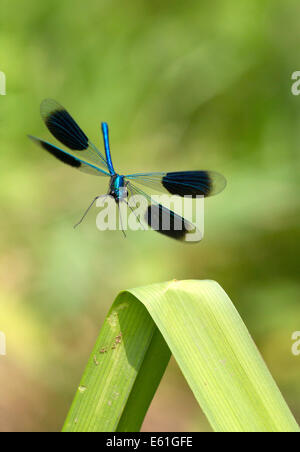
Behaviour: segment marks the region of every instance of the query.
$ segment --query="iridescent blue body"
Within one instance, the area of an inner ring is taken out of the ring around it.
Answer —
[[[108,124],[102,121],[101,125],[104,143],[107,164],[110,175],[111,175],[108,194],[114,198],[118,205],[120,201],[124,200],[127,196],[126,184],[124,176],[117,174],[114,169],[112,162],[109,141],[109,133]]]
[[[101,125],[104,143],[107,164],[110,174],[114,176],[115,172],[112,162],[110,149],[109,142],[109,133],[108,124],[104,122],[102,122]]]
[[[54,137],[69,149],[65,150],[48,142],[32,136],[28,136],[46,151],[62,162],[85,173],[100,176],[110,177],[108,195],[112,196],[118,205],[123,201],[130,206],[127,200],[127,189],[131,195],[141,195],[147,200],[148,206],[145,215],[145,219],[152,228],[152,219],[158,219],[159,225],[158,232],[177,240],[186,241],[192,226],[187,220],[154,201],[149,193],[145,192],[140,186],[153,190],[183,197],[188,196],[192,198],[212,196],[222,191],[226,185],[226,179],[218,172],[202,170],[173,172],[138,173],[123,176],[116,173],[112,161],[109,142],[109,130],[106,122],[101,123],[105,151],[105,155],[92,143],[65,108],[52,99],[45,99],[41,105],[41,115],[47,127]],[[172,221],[172,225],[168,231],[163,228],[163,218],[168,215]],[[78,224],[80,224],[99,196],[96,196]],[[176,227],[178,223],[182,226],[180,230]]]
[[[125,180],[124,176],[116,174],[115,174],[111,176],[108,194],[114,198],[118,205],[120,201],[121,201],[127,198],[127,184]]]

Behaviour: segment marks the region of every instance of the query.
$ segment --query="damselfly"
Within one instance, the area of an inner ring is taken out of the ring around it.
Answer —
[[[189,233],[196,227],[183,217],[168,209],[161,204],[154,202],[150,194],[145,192],[141,187],[182,197],[186,196],[192,198],[212,196],[222,191],[226,185],[226,179],[219,173],[212,171],[193,171],[140,173],[125,175],[121,175],[115,171],[112,161],[110,149],[108,124],[104,122],[101,124],[104,143],[105,155],[93,144],[71,116],[63,107],[54,100],[46,99],[41,103],[41,115],[47,127],[54,137],[69,149],[64,150],[48,142],[32,136],[28,137],[62,162],[83,172],[98,176],[105,176],[110,178],[108,195],[112,197],[118,205],[122,202],[127,202],[129,195],[143,195],[147,201],[147,206],[145,214],[145,220],[152,228],[154,223],[158,226],[154,229],[165,235],[178,240],[186,241]],[[96,196],[77,225],[81,223],[93,205],[100,196]],[[171,220],[167,229],[163,227],[164,216],[169,216]]]

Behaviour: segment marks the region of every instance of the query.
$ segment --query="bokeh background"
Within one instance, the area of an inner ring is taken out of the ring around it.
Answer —
[[[7,76],[7,96],[0,96],[0,225],[0,330],[7,335],[7,357],[0,356],[0,431],[56,431],[60,430],[105,315],[119,290],[176,278],[214,279],[220,283],[234,302],[296,418],[300,423],[300,358],[291,354],[291,334],[300,328],[299,275],[300,233],[299,226],[300,98],[291,95],[291,74],[300,69],[299,46],[300,1],[245,1],[133,0],[129,2],[101,0],[28,0],[24,3],[2,0],[0,19],[0,68]],[[153,232],[131,232],[125,241],[120,232],[101,233],[95,228],[96,207],[81,227],[75,231],[72,227],[93,197],[107,191],[107,180],[83,174],[61,164],[26,139],[27,133],[50,139],[39,115],[39,104],[44,97],[53,97],[68,108],[95,144],[100,144],[100,120],[106,120],[110,125],[114,164],[122,172],[198,169],[213,169],[222,173],[229,179],[226,191],[206,202],[206,236],[201,244],[190,246],[178,243]],[[210,431],[209,426],[175,363],[171,362],[144,422],[143,431]]]

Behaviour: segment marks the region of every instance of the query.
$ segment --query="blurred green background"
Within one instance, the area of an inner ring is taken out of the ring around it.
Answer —
[[[299,50],[300,1],[229,0],[225,1],[140,0],[120,1],[28,0],[24,3],[2,0],[0,22],[0,68],[7,76],[7,96],[0,96],[0,206],[0,328],[7,336],[7,357],[0,357],[0,431],[55,431],[60,430],[107,310],[120,290],[175,278],[214,279],[222,285],[237,307],[296,418],[300,423],[300,358],[291,354],[291,334],[300,329],[299,274],[300,232],[299,228],[300,98],[291,95],[291,74],[300,69]],[[100,144],[100,120],[106,120],[110,125],[113,159],[118,170],[124,173],[158,170],[211,169],[223,173],[228,178],[228,187],[222,194],[206,201],[206,234],[201,244],[190,246],[178,243],[153,232],[129,232],[126,241],[120,232],[100,232],[95,228],[96,207],[79,230],[72,228],[94,196],[107,191],[107,180],[83,174],[61,164],[26,139],[28,133],[49,139],[49,134],[39,117],[39,104],[44,97],[53,97],[68,108],[95,144]],[[209,431],[210,427],[182,377],[176,363],[172,360],[145,420],[143,431]]]

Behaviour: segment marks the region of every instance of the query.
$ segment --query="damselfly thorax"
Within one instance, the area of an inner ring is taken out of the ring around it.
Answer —
[[[128,195],[127,188],[128,182],[126,182],[124,176],[116,174],[114,174],[110,179],[108,195],[112,196],[116,202],[118,204],[129,196]]]

